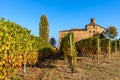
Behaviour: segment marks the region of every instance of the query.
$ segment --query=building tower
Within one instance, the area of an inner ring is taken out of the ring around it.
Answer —
[[[95,18],[91,18],[91,24],[96,24],[96,19]]]

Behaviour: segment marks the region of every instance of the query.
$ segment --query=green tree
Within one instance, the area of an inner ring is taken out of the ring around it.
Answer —
[[[39,28],[39,37],[44,40],[48,42],[49,38],[49,25],[48,20],[46,16],[47,15],[42,15],[40,19]]]
[[[51,37],[49,41],[50,44],[55,47],[56,43],[56,42],[55,38]]]
[[[105,33],[101,33],[99,36],[100,39],[105,39],[106,38]]]
[[[110,26],[107,30],[107,36],[112,39],[114,39],[117,35],[118,33],[116,27],[112,26]]]

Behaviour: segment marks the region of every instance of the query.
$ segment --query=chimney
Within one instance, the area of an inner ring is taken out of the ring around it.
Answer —
[[[96,24],[96,19],[95,18],[91,18],[91,24]]]

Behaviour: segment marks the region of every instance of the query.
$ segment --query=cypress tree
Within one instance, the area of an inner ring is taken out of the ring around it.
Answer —
[[[48,42],[49,40],[49,26],[48,28],[49,25],[48,20],[46,16],[47,15],[42,15],[40,19],[39,28],[39,37],[44,40]]]

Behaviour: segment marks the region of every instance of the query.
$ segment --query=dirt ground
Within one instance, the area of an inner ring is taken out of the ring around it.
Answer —
[[[103,58],[103,56],[100,56],[100,62],[101,63],[97,64],[97,59],[93,60],[89,57],[78,57],[78,62],[77,71],[75,73],[71,73],[71,70],[70,69],[65,62],[63,58],[55,59],[49,59],[44,62],[39,64],[39,67],[31,67],[33,68],[27,67],[27,69],[26,73],[23,73],[23,69],[19,69],[18,73],[15,75],[21,80],[120,80],[120,53],[117,53],[115,57],[111,56],[111,57],[109,60],[106,56],[106,58]]]

